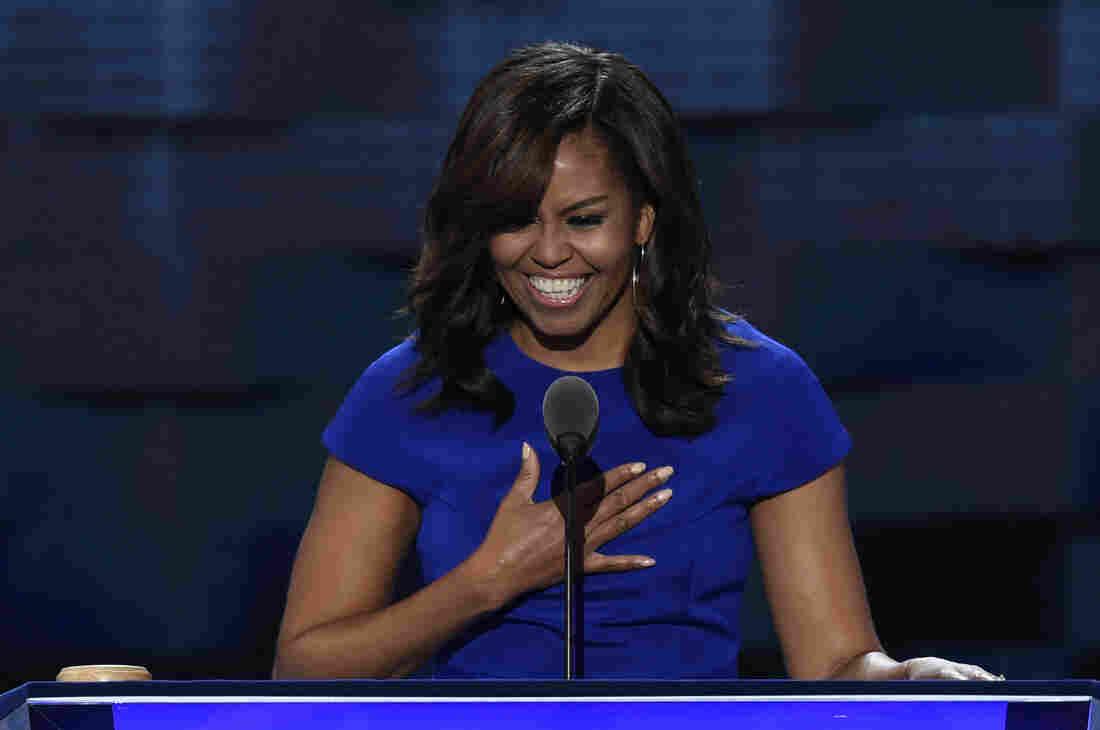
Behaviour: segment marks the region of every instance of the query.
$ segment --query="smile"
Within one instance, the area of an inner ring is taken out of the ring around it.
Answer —
[[[538,301],[554,307],[568,307],[580,299],[591,276],[587,276],[565,279],[552,279],[534,276],[527,276],[529,287]]]

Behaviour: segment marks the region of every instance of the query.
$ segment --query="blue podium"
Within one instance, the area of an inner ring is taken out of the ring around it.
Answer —
[[[31,682],[0,696],[0,730],[132,730],[152,728],[222,730],[325,728],[384,728],[388,730],[569,730],[595,728],[602,730],[693,730],[697,728],[749,728],[795,730],[936,730],[1100,729],[1100,683],[1093,681],[903,682],[691,681],[359,681],[259,682],[221,681],[176,682],[168,681],[89,683]]]

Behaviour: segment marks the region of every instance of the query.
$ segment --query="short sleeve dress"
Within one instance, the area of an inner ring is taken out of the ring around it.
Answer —
[[[674,466],[671,501],[646,520],[599,549],[606,554],[646,554],[656,559],[654,568],[584,576],[581,648],[585,678],[736,678],[739,645],[740,605],[753,551],[748,511],[758,501],[811,482],[844,459],[852,443],[818,381],[800,357],[742,320],[725,324],[730,333],[757,344],[754,348],[720,344],[724,368],[735,377],[717,407],[717,428],[695,438],[655,437],[637,416],[617,369],[571,374],[531,360],[504,331],[484,349],[487,365],[517,397],[514,416],[494,433],[492,413],[455,409],[435,418],[413,414],[412,407],[440,390],[438,377],[407,396],[395,396],[394,386],[419,357],[410,339],[378,358],[360,377],[324,433],[323,442],[334,457],[378,481],[407,493],[421,509],[421,526],[414,546],[425,585],[436,580],[469,556],[483,540],[500,501],[519,473],[522,441],[537,451],[541,469],[535,500],[547,499],[563,472],[545,434],[540,404],[548,386],[565,374],[583,376],[596,391],[600,405],[599,433],[578,480],[632,461]],[[496,613],[483,617],[445,646],[422,672],[436,678],[559,678],[562,671],[562,585],[527,594]]]

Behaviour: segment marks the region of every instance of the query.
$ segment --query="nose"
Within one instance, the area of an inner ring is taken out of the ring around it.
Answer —
[[[536,226],[536,238],[529,251],[529,256],[538,266],[549,270],[554,269],[571,260],[574,252],[569,242],[568,231],[566,227],[553,223],[539,222]]]

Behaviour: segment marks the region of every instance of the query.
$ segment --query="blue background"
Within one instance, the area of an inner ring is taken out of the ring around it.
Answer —
[[[678,108],[694,154],[719,271],[731,286],[722,303],[802,354],[824,383],[857,444],[849,462],[851,512],[879,633],[894,655],[947,654],[1022,679],[1100,675],[1100,519],[1100,377],[1100,205],[1100,8],[1084,0],[1043,3],[928,1],[918,5],[800,0],[728,2],[410,2],[373,6],[319,0],[35,1],[0,8],[0,459],[0,546],[7,589],[0,603],[0,689],[80,663],[138,663],[160,678],[266,677],[290,567],[324,457],[319,434],[361,369],[410,328],[388,315],[402,303],[423,204],[464,102],[480,76],[513,47],[552,38],[619,50],[645,69]],[[782,666],[758,581],[751,585],[742,670],[746,676],[782,676]]]

